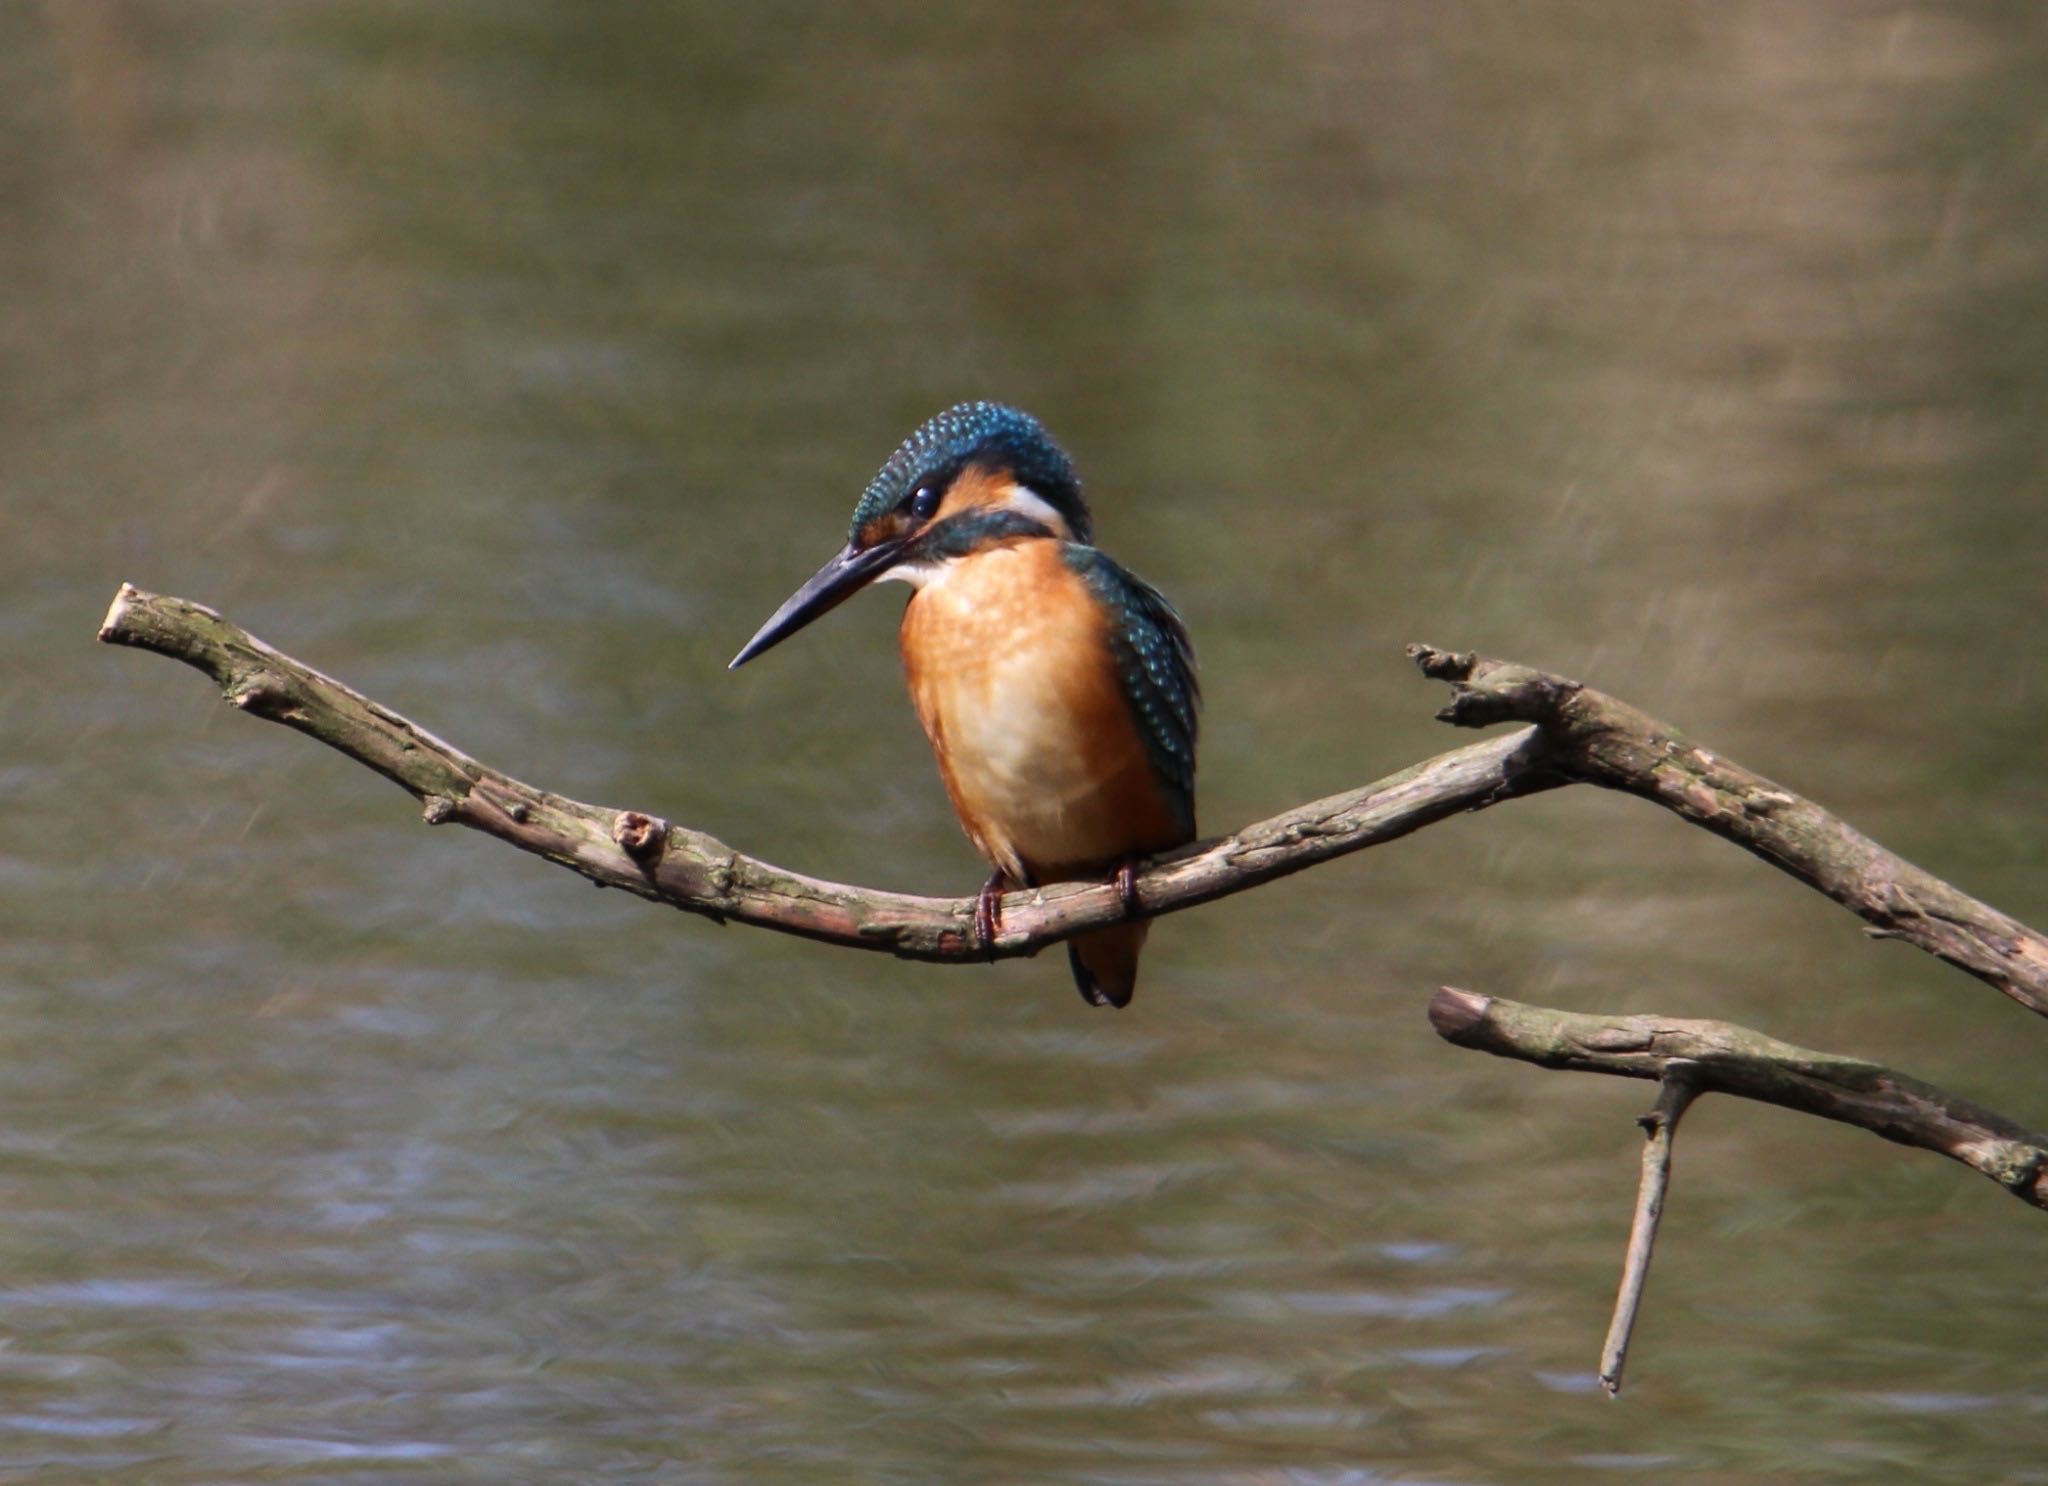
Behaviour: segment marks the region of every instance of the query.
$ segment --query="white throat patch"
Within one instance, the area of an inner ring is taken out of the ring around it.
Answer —
[[[944,570],[952,565],[953,560],[937,564],[900,562],[887,569],[873,581],[879,582],[901,581],[919,589],[943,574]]]

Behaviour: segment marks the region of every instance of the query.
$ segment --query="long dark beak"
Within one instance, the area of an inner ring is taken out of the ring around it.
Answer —
[[[883,541],[862,551],[850,544],[833,557],[777,610],[728,665],[729,670],[741,666],[836,607],[891,566],[901,553],[900,541]]]

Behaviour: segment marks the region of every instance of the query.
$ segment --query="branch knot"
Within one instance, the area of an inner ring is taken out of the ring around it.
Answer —
[[[613,822],[612,835],[615,842],[643,871],[651,873],[659,863],[667,842],[670,828],[666,820],[637,811],[628,810],[619,813]]]

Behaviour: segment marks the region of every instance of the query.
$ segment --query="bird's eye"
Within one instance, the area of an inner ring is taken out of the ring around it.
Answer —
[[[910,507],[912,515],[919,520],[929,520],[936,512],[940,504],[940,494],[933,486],[919,486],[911,496]]]

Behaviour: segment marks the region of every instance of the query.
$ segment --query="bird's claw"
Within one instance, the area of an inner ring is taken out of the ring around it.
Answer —
[[[1118,867],[1112,879],[1119,903],[1126,918],[1137,916],[1139,905],[1136,878],[1136,858],[1126,858]]]
[[[995,959],[996,939],[1001,922],[1000,899],[1007,885],[1007,877],[999,869],[986,880],[977,897],[974,912],[974,927],[976,943],[991,961]]]

